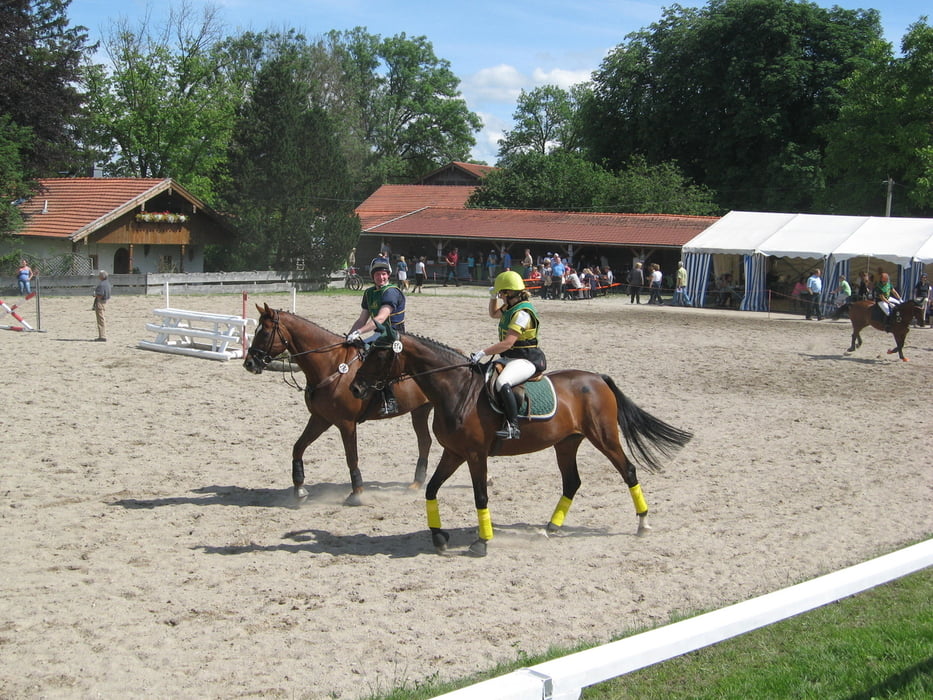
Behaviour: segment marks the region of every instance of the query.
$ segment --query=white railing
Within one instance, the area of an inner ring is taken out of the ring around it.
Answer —
[[[719,642],[836,601],[933,565],[933,538],[890,554],[769,594],[647,632],[523,669],[439,696],[434,700],[577,700],[584,688]]]

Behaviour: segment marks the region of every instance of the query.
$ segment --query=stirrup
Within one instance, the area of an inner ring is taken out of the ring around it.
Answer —
[[[496,436],[503,439],[520,439],[520,430],[517,425],[508,422],[499,430],[495,432]]]
[[[380,416],[388,416],[397,414],[399,411],[397,400],[393,398],[391,398],[384,401],[380,411]]]

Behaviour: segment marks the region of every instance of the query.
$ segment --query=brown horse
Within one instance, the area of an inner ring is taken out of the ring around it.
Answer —
[[[401,387],[415,382],[435,406],[433,432],[445,449],[426,489],[427,519],[436,551],[444,552],[450,535],[442,529],[437,499],[438,490],[465,460],[469,466],[479,525],[477,540],[470,546],[470,554],[485,556],[488,541],[493,535],[487,492],[487,460],[489,455],[519,455],[554,447],[562,480],[562,495],[546,529],[551,533],[561,527],[581,482],[575,456],[585,437],[612,462],[629,488],[638,518],[638,535],[647,530],[647,506],[633,464],[623,452],[619,434],[620,426],[627,443],[652,469],[660,466],[651,448],[665,455],[689,442],[691,433],[674,428],[637,407],[617,387],[609,376],[578,370],[547,372],[557,395],[556,413],[549,419],[524,422],[519,439],[502,440],[494,436],[502,421],[486,398],[483,375],[463,355],[432,340],[383,328],[383,335],[372,344],[350,388],[360,398],[391,383]]]
[[[257,307],[260,313],[256,332],[244,362],[245,369],[258,375],[276,357],[285,352],[302,369],[308,383],[304,391],[306,405],[312,416],[292,449],[292,474],[295,496],[300,502],[309,495],[304,487],[304,469],[303,456],[306,448],[331,426],[336,426],[340,432],[350,473],[352,491],[346,500],[347,505],[359,505],[364,483],[358,466],[357,423],[410,413],[418,444],[418,456],[412,488],[420,487],[426,476],[428,454],[432,443],[428,422],[431,405],[418,387],[410,383],[395,392],[400,411],[392,416],[380,416],[378,401],[363,401],[353,396],[347,388],[359,369],[360,351],[356,346],[347,343],[344,337],[331,332],[308,320],[285,311],[273,310],[267,305]]]
[[[852,328],[851,345],[846,352],[853,352],[863,344],[860,335],[862,329],[869,325],[878,330],[892,333],[896,343],[895,347],[888,350],[888,354],[898,353],[901,360],[905,362],[909,360],[904,356],[903,349],[912,319],[921,317],[921,307],[913,300],[908,300],[893,308],[890,330],[886,331],[883,315],[880,309],[875,309],[875,301],[861,301],[851,302],[841,309],[848,309]]]

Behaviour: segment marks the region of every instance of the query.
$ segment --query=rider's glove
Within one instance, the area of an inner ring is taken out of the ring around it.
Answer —
[[[346,342],[352,343],[360,339],[361,337],[359,330],[354,330],[346,335]]]
[[[485,351],[482,350],[475,352],[470,356],[470,360],[471,364],[477,364],[486,356]]]

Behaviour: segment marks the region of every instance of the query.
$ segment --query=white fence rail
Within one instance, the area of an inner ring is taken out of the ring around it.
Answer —
[[[647,632],[523,669],[439,696],[434,700],[577,700],[584,688],[719,642],[816,608],[915,572],[933,565],[933,539],[884,556],[769,594]]]

